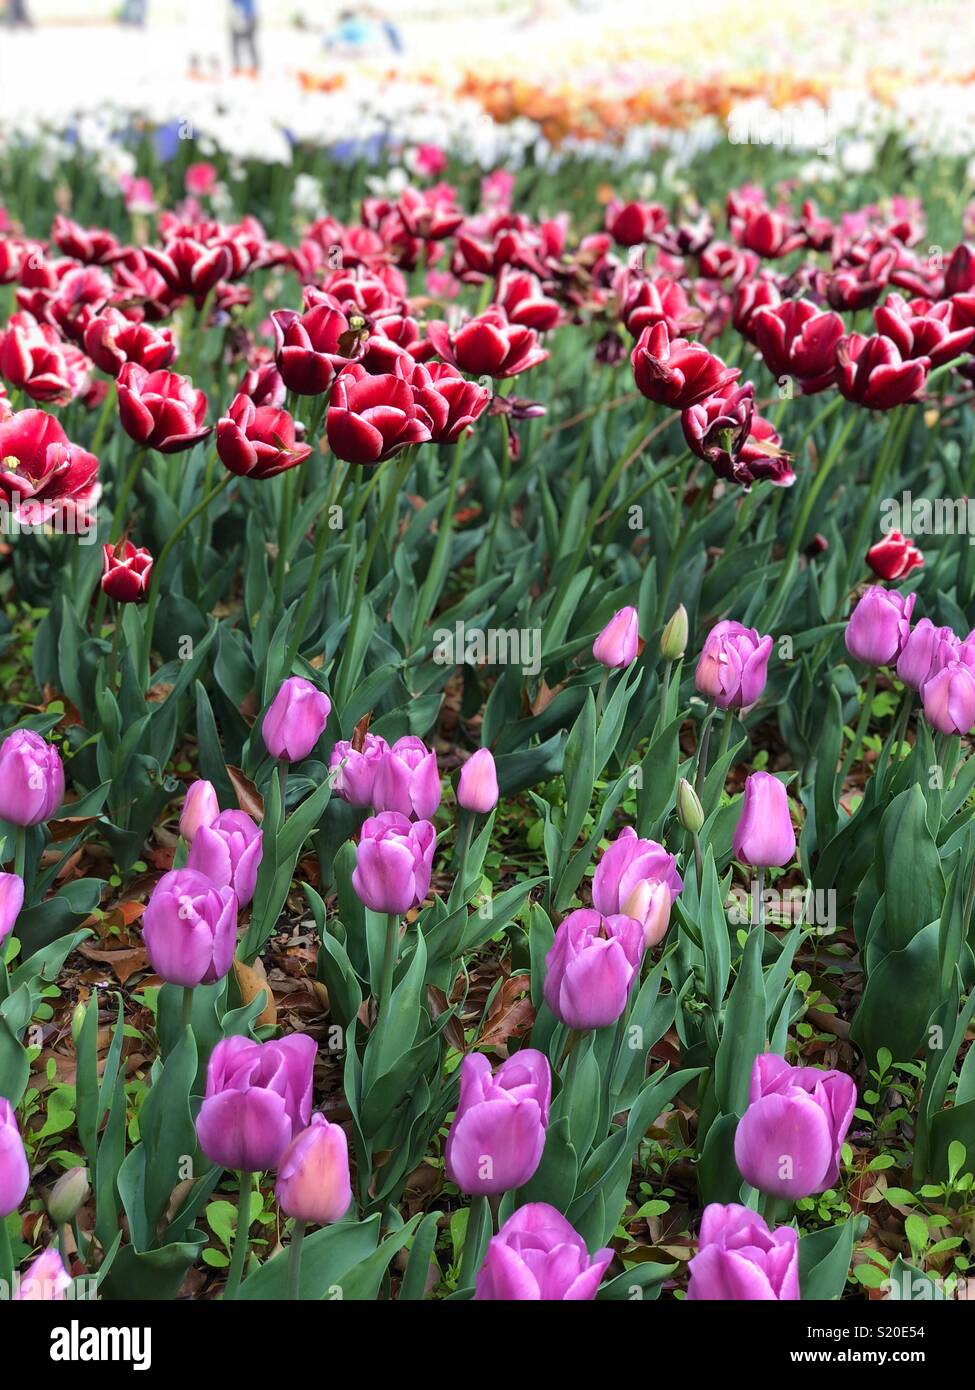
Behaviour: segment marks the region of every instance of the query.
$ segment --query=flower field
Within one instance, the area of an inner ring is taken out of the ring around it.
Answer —
[[[975,107],[961,66],[944,78],[938,111],[881,62],[854,108],[831,77],[794,75],[788,92],[703,70],[623,99],[558,104],[555,80],[468,72],[449,94],[431,80],[304,72],[282,93],[237,82],[20,114],[0,109],[0,1293],[21,1300],[688,1301],[929,1302],[963,1298],[975,1263],[975,513]]]

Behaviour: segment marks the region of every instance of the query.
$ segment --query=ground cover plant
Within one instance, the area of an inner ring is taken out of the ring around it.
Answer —
[[[0,789],[0,1280],[19,1297],[420,1300],[948,1298],[968,1276],[975,1155],[973,784],[975,562],[971,533],[975,222],[959,169],[920,164],[894,139],[870,174],[826,182],[815,204],[782,151],[731,146],[676,173],[660,160],[654,196],[609,187],[598,162],[486,175],[428,151],[409,184],[327,163],[313,174],[330,211],[302,219],[292,172],[251,167],[228,209],[226,168],[194,159],[191,140],[162,168],[153,138],[136,139],[139,183],[108,197],[83,178],[75,208],[58,182],[25,188],[9,162],[0,243],[0,500],[3,516]]]

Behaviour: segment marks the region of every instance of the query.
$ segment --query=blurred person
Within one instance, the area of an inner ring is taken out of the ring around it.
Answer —
[[[349,7],[339,13],[334,30],[326,34],[323,45],[338,56],[358,59],[367,56],[370,52],[386,47],[395,52],[403,52],[403,44],[397,26],[383,11],[371,6],[361,6],[355,9]]]
[[[122,25],[137,27],[145,27],[148,13],[148,0],[124,0],[119,20]]]
[[[261,67],[256,39],[259,25],[259,17],[257,0],[230,0],[230,8],[229,15],[232,70],[237,73],[247,70],[255,77]],[[245,54],[250,61],[245,62]]]
[[[26,0],[6,0],[5,16],[7,25],[11,28],[33,28],[33,22],[28,11]]]

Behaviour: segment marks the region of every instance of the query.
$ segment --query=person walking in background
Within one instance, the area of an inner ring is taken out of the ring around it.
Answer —
[[[145,27],[147,20],[148,0],[124,0],[119,18],[121,24],[126,26]]]
[[[230,31],[232,66],[235,73],[247,69],[255,76],[259,70],[260,62],[256,39],[258,27],[258,15],[257,0],[230,0]]]
[[[5,12],[6,23],[11,28],[30,28],[34,26],[27,8],[26,0],[7,0]]]

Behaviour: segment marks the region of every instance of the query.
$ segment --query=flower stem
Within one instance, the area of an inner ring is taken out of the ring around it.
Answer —
[[[392,991],[392,985],[399,942],[399,930],[400,920],[398,914],[390,913],[387,917],[383,959],[377,1007],[377,1019],[385,1017]]]
[[[224,1302],[235,1299],[241,1282],[249,1240],[250,1214],[251,1173],[242,1170],[239,1175],[239,1195],[237,1220],[229,1269],[223,1295]]]
[[[192,1026],[192,1010],[193,1006],[194,990],[192,986],[187,986],[183,988],[181,1010],[181,1027],[184,1029]]]
[[[468,1210],[468,1217],[458,1288],[472,1288],[477,1269],[477,1265],[481,1242],[480,1236],[486,1221],[491,1222],[490,1208],[488,1198],[483,1195],[475,1195]]]
[[[299,1301],[301,1297],[301,1283],[300,1279],[301,1271],[302,1246],[306,1229],[306,1223],[302,1220],[296,1220],[289,1249],[288,1264],[288,1296],[291,1301]]]

